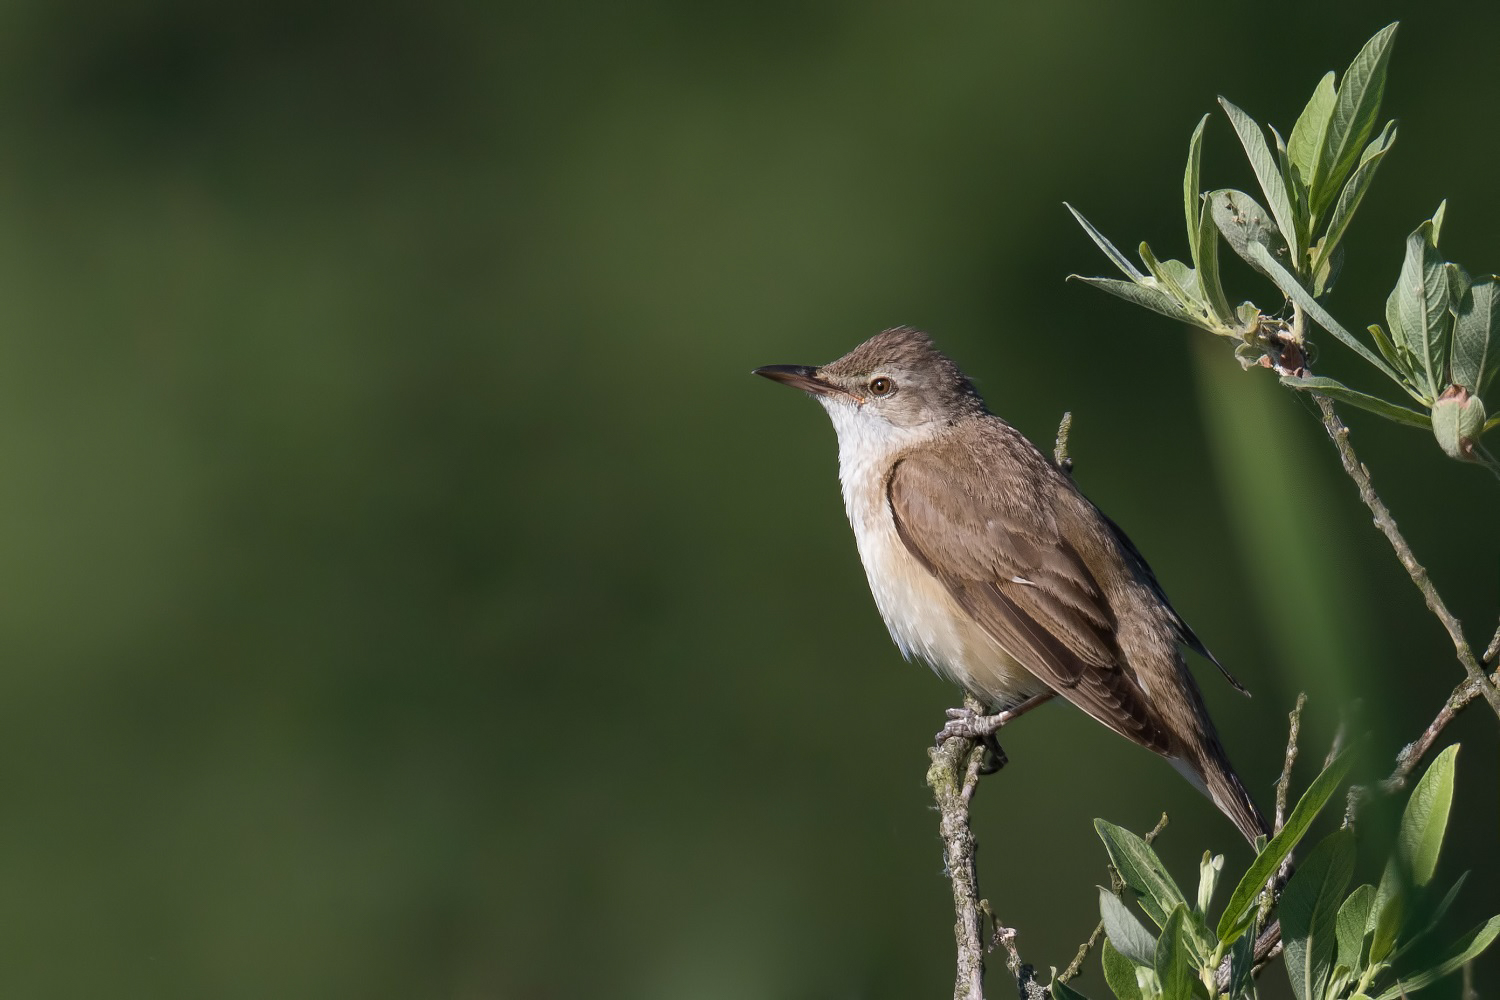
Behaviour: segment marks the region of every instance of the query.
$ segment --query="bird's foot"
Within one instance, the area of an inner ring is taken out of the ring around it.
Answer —
[[[979,768],[980,774],[990,774],[999,771],[1009,760],[995,737],[996,732],[1015,716],[1011,713],[1005,712],[994,715],[986,715],[965,707],[946,709],[949,720],[936,735],[936,744],[940,745],[948,739],[961,738],[973,740],[981,744],[985,750],[985,757]]]

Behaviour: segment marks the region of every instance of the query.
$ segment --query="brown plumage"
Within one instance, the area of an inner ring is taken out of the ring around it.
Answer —
[[[997,711],[1054,692],[1124,737],[1167,758],[1206,793],[1252,843],[1266,824],[1227,759],[1181,650],[1184,645],[1214,659],[1167,600],[1149,567],[1121,530],[1080,493],[1074,483],[1015,429],[988,411],[967,377],[919,331],[902,328],[884,332],[822,369],[781,367],[759,372],[812,392],[832,417],[839,436],[841,473],[846,505],[876,601],[900,649],[924,659]]]

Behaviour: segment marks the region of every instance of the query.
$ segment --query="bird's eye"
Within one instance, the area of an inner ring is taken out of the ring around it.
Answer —
[[[890,394],[894,390],[895,386],[891,379],[882,376],[872,379],[869,384],[869,388],[872,395],[877,396],[885,396]]]

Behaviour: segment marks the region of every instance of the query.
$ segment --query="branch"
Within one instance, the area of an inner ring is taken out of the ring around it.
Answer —
[[[1065,983],[1078,974],[1088,954],[1097,944],[1104,931],[1104,925],[1102,919],[1095,927],[1086,941],[1081,944],[1073,960],[1057,979]],[[1144,840],[1148,845],[1153,843],[1167,827],[1169,821],[1168,814],[1164,812],[1155,827],[1145,835]],[[1108,866],[1113,892],[1117,897],[1124,891],[1125,883],[1114,866]]]
[[[1418,562],[1387,508],[1375,492],[1368,470],[1359,460],[1349,442],[1349,431],[1335,412],[1332,402],[1322,394],[1312,393],[1321,412],[1324,427],[1337,449],[1345,471],[1354,482],[1361,498],[1373,515],[1375,525],[1385,534],[1401,563],[1425,598],[1428,607],[1446,629],[1454,645],[1457,657],[1477,692],[1483,695],[1496,715],[1500,718],[1500,693],[1485,674],[1463,634],[1460,622],[1449,610],[1432,583],[1425,568]],[[1497,639],[1490,644],[1494,648],[1500,637],[1497,633]]]
[[[969,825],[969,804],[977,787],[985,750],[981,743],[964,738],[948,738],[929,752],[931,761],[926,780],[934,795],[941,818],[940,829],[944,844],[945,867],[951,879],[956,917],[954,931],[957,948],[957,968],[953,1000],[983,1000],[984,945],[982,931],[983,921],[975,860],[975,841]],[[983,707],[971,697],[965,697],[966,705],[977,712]],[[1013,931],[1009,931],[1008,945],[1014,955]],[[1001,929],[997,927],[996,935],[999,940]],[[1014,963],[1021,965],[1017,954]]]
[[[1300,692],[1293,710],[1289,714],[1289,736],[1285,753],[1284,766],[1276,785],[1275,810],[1272,834],[1279,833],[1285,822],[1289,789],[1292,769],[1297,758],[1301,715],[1307,699],[1305,692]]]
[[[1055,463],[1060,470],[1071,477],[1073,461],[1068,453],[1068,439],[1071,427],[1072,417],[1071,411],[1067,411],[1061,418],[1057,433],[1054,452]],[[1497,640],[1500,640],[1500,633],[1497,633]]]

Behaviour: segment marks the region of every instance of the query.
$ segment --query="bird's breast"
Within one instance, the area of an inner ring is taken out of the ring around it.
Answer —
[[[997,709],[1044,691],[1045,687],[992,639],[954,600],[944,585],[912,555],[898,534],[886,494],[886,481],[892,461],[882,461],[880,456],[848,455],[841,452],[840,473],[846,509],[873,597],[892,638],[905,657],[919,657],[939,673]]]

